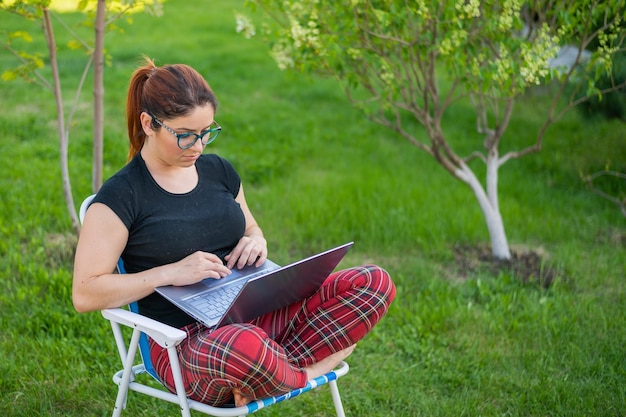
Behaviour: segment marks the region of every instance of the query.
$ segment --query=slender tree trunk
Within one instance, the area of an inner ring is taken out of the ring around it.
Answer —
[[[507,260],[511,258],[510,250],[498,202],[497,183],[498,165],[497,154],[490,154],[487,163],[487,192],[483,187],[471,169],[463,163],[455,175],[469,186],[474,194],[484,215],[489,234],[491,240],[492,254],[496,259]]]
[[[57,110],[57,122],[59,138],[60,157],[60,161],[62,177],[63,191],[68,210],[71,220],[73,229],[78,233],[80,230],[80,224],[74,203],[68,165],[68,149],[69,135],[65,128],[64,117],[64,112],[60,79],[56,54],[56,45],[50,17],[49,10],[45,7],[43,10],[43,23],[45,36],[48,48],[53,79],[54,92]]]
[[[97,192],[102,184],[103,144],[103,134],[104,114],[103,110],[104,92],[103,74],[104,70],[104,44],[105,22],[106,0],[98,0],[95,27],[94,69],[94,125],[93,148],[93,161],[92,188],[93,192]]]

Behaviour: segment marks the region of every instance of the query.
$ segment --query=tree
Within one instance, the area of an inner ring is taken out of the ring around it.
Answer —
[[[532,1],[510,0],[348,0],[324,3],[318,0],[248,0],[252,9],[260,8],[271,18],[265,25],[264,33],[271,45],[271,53],[280,68],[332,76],[340,82],[352,104],[363,110],[368,118],[391,129],[431,156],[451,175],[469,186],[482,210],[490,236],[493,256],[498,259],[510,259],[511,255],[499,206],[498,181],[499,170],[506,162],[540,150],[546,129],[571,108],[593,95],[601,95],[621,87],[615,84],[603,89],[596,87],[595,80],[611,69],[613,55],[624,50],[624,33],[620,25],[626,15],[622,1],[583,0],[563,2],[552,0]],[[514,110],[514,105],[527,89],[542,83],[554,83],[555,93],[544,122],[533,141],[516,150],[500,154],[500,146]],[[442,119],[453,103],[469,100],[476,113],[476,128],[482,139],[474,151],[462,156],[454,147],[459,138],[450,138]],[[564,66],[553,65],[559,50],[570,42],[575,44],[573,60]],[[571,78],[584,77],[586,90],[582,96],[577,89],[567,96],[564,88]],[[238,29],[250,37],[256,31],[249,18],[239,15]],[[471,160],[481,160],[486,166],[486,177],[483,185],[470,165]],[[425,139],[414,127],[417,121],[426,132]],[[590,52],[586,50],[593,40],[598,46]]]
[[[73,228],[78,234],[80,225],[73,197],[68,165],[69,159],[68,150],[71,121],[78,106],[79,95],[93,62],[94,65],[94,122],[92,191],[97,191],[102,183],[103,128],[104,124],[103,112],[104,96],[103,78],[105,57],[104,48],[104,37],[107,28],[113,27],[114,22],[135,7],[141,5],[149,12],[157,15],[161,13],[159,0],[134,0],[111,1],[102,0],[81,0],[77,6],[77,10],[86,13],[87,19],[94,27],[94,46],[83,40],[64,23],[60,16],[54,14],[50,7],[51,0],[17,0],[8,4],[0,0],[0,11],[18,14],[30,20],[40,20],[48,49],[47,53],[52,72],[52,82],[48,81],[39,71],[44,65],[41,55],[15,50],[12,43],[17,39],[29,41],[33,38],[27,32],[21,31],[3,34],[5,38],[2,46],[19,60],[19,65],[2,73],[3,80],[12,80],[20,77],[29,82],[33,82],[53,92],[56,106],[60,156],[61,173],[64,197]],[[51,16],[55,16],[61,24],[74,38],[69,44],[70,48],[84,50],[87,55],[87,60],[76,90],[73,103],[67,115],[63,104],[61,80],[57,58],[57,46]]]

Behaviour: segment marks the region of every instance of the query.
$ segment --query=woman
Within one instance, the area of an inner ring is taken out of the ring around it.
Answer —
[[[228,161],[214,154],[203,154],[206,145],[217,137],[221,129],[215,120],[216,98],[206,81],[193,69],[185,65],[156,66],[147,58],[146,63],[135,71],[131,79],[127,101],[127,119],[130,144],[129,163],[104,184],[86,213],[75,256],[73,287],[73,302],[77,311],[82,312],[122,306],[137,300],[141,314],[187,331],[188,336],[178,348],[186,391],[190,398],[213,405],[235,402],[239,406],[262,397],[278,395],[303,386],[310,380],[329,371],[352,352],[357,342],[367,334],[386,312],[395,295],[395,288],[386,271],[373,265],[352,268],[331,274],[320,289],[308,299],[245,323],[227,325],[211,332],[153,291],[157,286],[193,284],[208,277],[220,280],[236,268],[262,264],[267,258],[267,243],[247,204],[239,175]],[[175,391],[166,351],[151,341],[151,356],[155,369],[167,387]],[[127,274],[121,276],[113,273],[120,255],[124,261]]]

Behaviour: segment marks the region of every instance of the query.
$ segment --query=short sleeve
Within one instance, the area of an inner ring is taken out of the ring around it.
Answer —
[[[233,166],[229,161],[224,158],[215,155],[224,172],[225,185],[235,198],[238,194],[241,186],[241,180],[240,176]]]
[[[115,175],[105,182],[94,198],[93,202],[101,203],[109,207],[120,219],[129,231],[137,214],[137,196],[132,186],[120,175]]]

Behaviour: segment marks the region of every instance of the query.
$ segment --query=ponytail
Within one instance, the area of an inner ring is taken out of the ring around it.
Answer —
[[[131,78],[128,92],[126,108],[127,126],[130,145],[128,157],[128,162],[140,151],[145,141],[145,134],[141,124],[140,115],[144,110],[142,104],[142,95],[144,86],[151,74],[156,70],[156,66],[150,58],[145,57],[146,64],[136,69]]]

